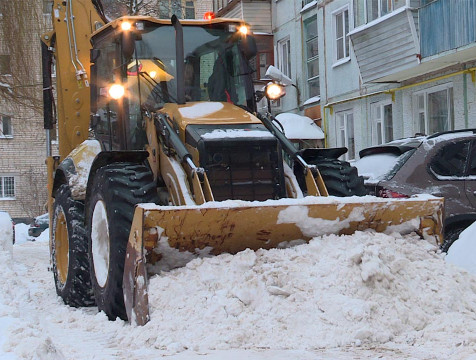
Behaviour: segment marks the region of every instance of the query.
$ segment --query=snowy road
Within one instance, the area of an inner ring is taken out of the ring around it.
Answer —
[[[0,359],[80,360],[85,359],[137,359],[166,357],[173,360],[206,359],[279,359],[364,359],[375,358],[398,359],[476,359],[476,282],[475,277],[446,264],[431,246],[412,237],[360,234],[352,236],[317,239],[310,244],[281,250],[242,253],[195,261],[188,266],[151,280],[152,321],[144,327],[133,327],[121,321],[111,322],[95,308],[77,309],[66,307],[55,293],[52,273],[48,271],[49,259],[47,241],[25,242],[14,245],[12,258],[7,251],[0,251],[0,261],[4,264],[0,281]]]

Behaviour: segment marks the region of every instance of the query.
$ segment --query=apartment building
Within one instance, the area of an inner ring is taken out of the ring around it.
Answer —
[[[476,1],[456,0],[449,1],[439,0],[336,0],[316,3],[319,31],[322,36],[318,46],[324,53],[320,60],[321,77],[321,96],[322,112],[329,146],[348,146],[347,160],[358,158],[358,151],[366,147],[417,134],[431,134],[448,130],[476,127],[476,80],[475,76],[476,56],[476,36],[474,30],[476,23]]]
[[[45,159],[46,155],[46,136],[43,126],[42,105],[41,98],[42,94],[41,59],[39,34],[45,31],[47,19],[48,5],[46,1],[34,1],[18,0],[14,2],[0,2],[0,35],[2,40],[0,44],[0,210],[7,211],[14,218],[29,218],[45,212],[45,205],[47,196]]]

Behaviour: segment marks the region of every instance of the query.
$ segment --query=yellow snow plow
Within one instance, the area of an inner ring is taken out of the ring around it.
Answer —
[[[404,233],[417,232],[420,236],[438,244],[442,233],[442,215],[443,201],[439,198],[419,198],[396,200],[381,199],[369,197],[363,198],[308,197],[303,199],[287,199],[283,201],[267,201],[263,203],[239,202],[210,203],[200,206],[163,207],[144,204],[136,207],[127,249],[123,284],[126,310],[128,318],[131,322],[141,325],[145,324],[149,319],[147,288],[148,273],[156,273],[184,265],[194,257],[217,255],[225,252],[233,254],[248,248],[253,249],[282,247],[294,241],[307,241],[316,236],[328,234],[348,234],[369,229],[390,233],[395,232]]]
[[[52,13],[53,31],[44,35],[42,48],[44,75],[45,130],[55,130],[51,64],[54,56],[56,64],[59,157],[47,155],[52,266],[57,294],[70,306],[96,305],[112,319],[119,318],[144,325],[148,320],[147,275],[182,266],[193,257],[216,255],[224,252],[235,253],[244,249],[270,248],[307,241],[316,236],[330,233],[347,234],[360,230],[415,232],[432,241],[441,241],[443,199],[434,198],[380,199],[366,196],[363,180],[349,163],[338,159],[347,149],[298,149],[288,140],[280,123],[270,112],[260,113],[257,104],[262,98],[276,99],[283,95],[279,77],[263,91],[255,89],[250,61],[257,54],[255,41],[248,25],[239,19],[180,20],[174,16],[169,20],[138,16],[121,18],[108,22],[99,0],[55,0]]]

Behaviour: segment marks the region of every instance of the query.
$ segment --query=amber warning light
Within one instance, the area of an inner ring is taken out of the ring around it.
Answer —
[[[206,20],[210,20],[215,19],[216,16],[214,12],[206,12],[203,17]]]

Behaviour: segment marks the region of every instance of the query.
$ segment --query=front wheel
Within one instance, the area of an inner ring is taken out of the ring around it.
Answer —
[[[98,308],[106,313],[110,320],[114,320],[118,317],[122,319],[127,320],[124,302],[122,284],[126,249],[133,217],[135,205],[139,203],[145,203],[156,202],[157,195],[152,173],[143,165],[128,163],[115,163],[98,169],[92,183],[92,192],[87,202],[89,250],[90,258],[91,277],[96,301]]]
[[[65,304],[76,307],[94,305],[94,301],[90,277],[86,233],[84,222],[84,203],[73,199],[68,185],[62,184],[55,193],[55,200],[53,210],[53,217],[51,249],[51,257],[57,294],[62,298]]]

